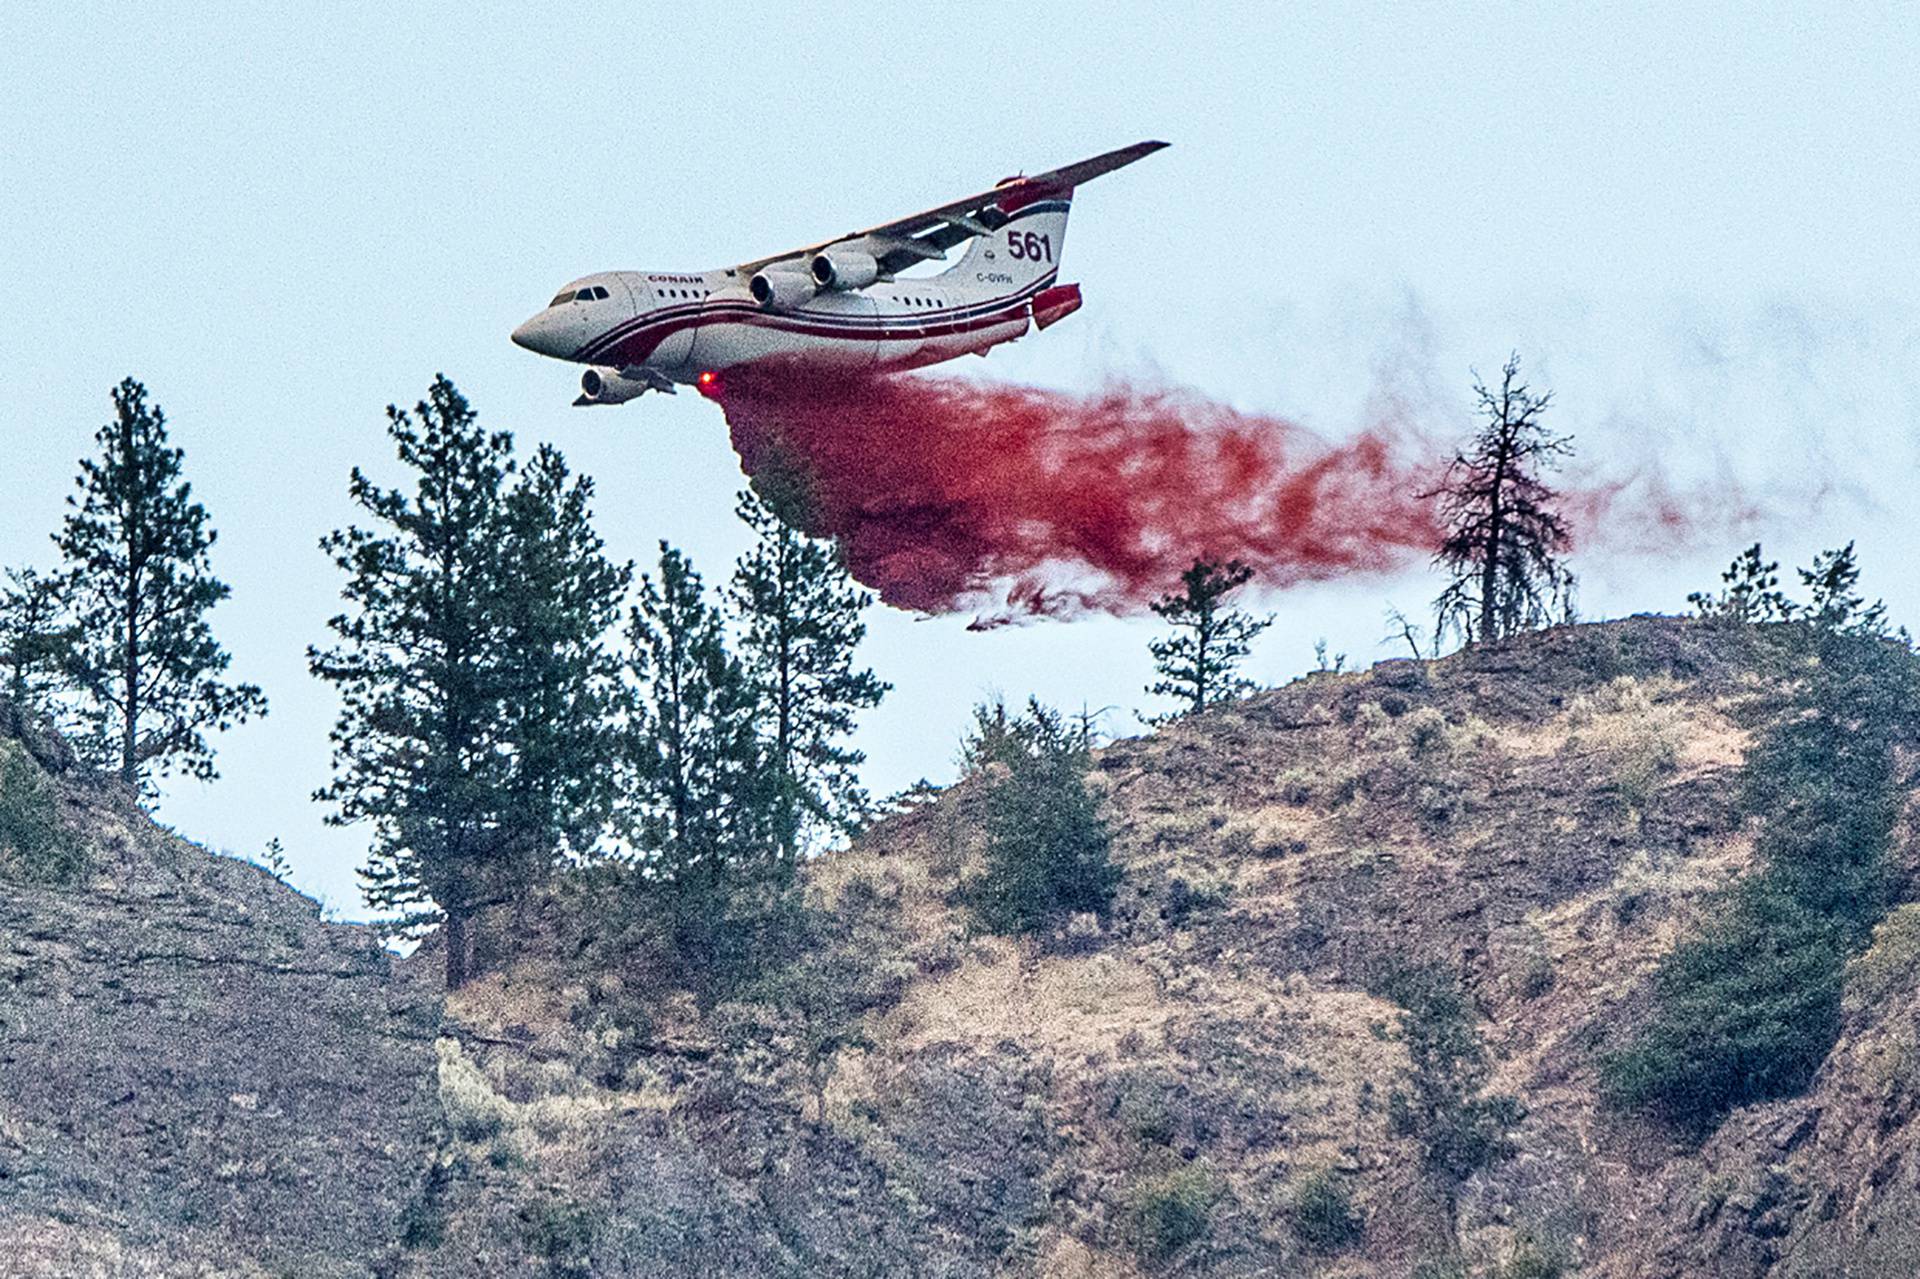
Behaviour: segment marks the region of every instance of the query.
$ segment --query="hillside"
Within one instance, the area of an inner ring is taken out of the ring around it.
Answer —
[[[61,743],[23,732],[9,707],[0,706],[8,784],[54,800],[57,817],[80,838],[88,864],[80,885],[31,883],[0,847],[0,1275],[364,1276],[396,1237],[398,1208],[417,1179],[420,1155],[437,1120],[432,1077],[440,992],[406,977],[367,930],[322,922],[317,907],[251,864],[212,855],[155,827],[117,784],[81,775]]]
[[[1920,1127],[1913,1121],[1920,1024],[1912,970],[1920,929],[1898,912],[1851,976],[1843,1037],[1806,1096],[1737,1112],[1701,1144],[1600,1105],[1597,1062],[1645,1012],[1653,966],[1754,854],[1734,804],[1739,767],[1796,674],[1748,634],[1659,618],[1549,631],[1496,650],[1317,676],[1099,753],[1095,774],[1127,876],[1116,912],[1036,943],[975,935],[951,894],[979,859],[980,781],[954,787],[810,867],[805,892],[827,926],[806,961],[710,1008],[609,956],[612,920],[583,919],[555,898],[526,926],[543,944],[440,1005],[425,961],[394,962],[253,867],[208,855],[152,828],[124,796],[65,767],[56,744],[34,743],[67,821],[85,836],[93,867],[74,888],[4,883],[0,930],[0,1275],[879,1276],[1432,1275],[1450,1237],[1484,1276],[1909,1276],[1920,1271]],[[1388,974],[1411,966],[1452,973],[1470,997],[1497,1091],[1521,1102],[1513,1150],[1443,1198],[1391,1114],[1409,1068],[1400,1007],[1377,994]],[[1326,1185],[1345,1188],[1353,1219],[1329,1232],[1311,1208]]]

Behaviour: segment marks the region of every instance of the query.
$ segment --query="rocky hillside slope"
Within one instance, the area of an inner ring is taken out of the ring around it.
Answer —
[[[1479,1276],[1909,1276],[1920,1272],[1920,996],[1920,917],[1897,911],[1851,976],[1844,1035],[1806,1096],[1736,1113],[1702,1144],[1610,1110],[1597,1097],[1598,1060],[1644,1013],[1653,966],[1753,857],[1734,803],[1738,770],[1796,673],[1752,637],[1668,619],[1548,631],[1502,649],[1305,680],[1099,754],[1095,774],[1126,876],[1116,913],[1028,943],[975,934],[953,891],[978,866],[981,782],[954,787],[811,867],[805,891],[826,928],[807,960],[709,1008],[629,964],[554,902],[534,927],[549,943],[438,1005],[413,974],[248,866],[209,858],[145,826],[121,797],[59,778],[68,818],[93,843],[93,877],[82,889],[4,886],[0,942],[0,1274],[253,1274],[437,1276],[1447,1276],[1454,1243]],[[1521,1102],[1512,1152],[1443,1194],[1391,1110],[1410,1070],[1400,1008],[1380,996],[1383,974],[1411,965],[1446,971],[1468,992],[1496,1091]]]
[[[0,706],[6,784],[50,804],[85,860],[76,884],[42,883],[0,837],[0,1276],[367,1276],[399,1251],[400,1219],[439,1120],[434,1072],[440,991],[407,979],[367,930],[321,922],[316,906],[253,865],[208,853],[155,827],[117,785],[81,776],[61,743],[23,731],[8,708]]]

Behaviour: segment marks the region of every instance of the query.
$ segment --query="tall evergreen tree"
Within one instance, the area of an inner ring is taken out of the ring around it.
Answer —
[[[231,657],[215,640],[206,616],[231,590],[212,574],[208,554],[217,537],[181,475],[182,451],[169,446],[164,413],[148,402],[145,386],[128,377],[111,392],[116,416],[96,433],[97,456],[84,460],[62,529],[54,538],[65,560],[60,589],[79,634],[68,665],[79,700],[80,748],[97,765],[114,768],[125,783],[141,787],[174,770],[205,781],[217,775],[206,734],[266,713],[266,700],[257,686],[223,681]]]
[[[1248,656],[1252,642],[1271,625],[1272,617],[1259,618],[1227,604],[1227,597],[1251,579],[1253,569],[1237,561],[1220,562],[1201,558],[1182,574],[1182,589],[1151,603],[1152,610],[1175,628],[1175,634],[1148,644],[1161,679],[1146,690],[1151,694],[1176,697],[1186,704],[1179,712],[1156,718],[1155,723],[1194,713],[1253,688],[1253,683],[1237,674],[1240,663]]]
[[[1435,603],[1439,626],[1459,634],[1467,643],[1492,642],[1546,621],[1556,607],[1570,614],[1573,577],[1560,560],[1570,544],[1569,527],[1553,507],[1557,496],[1541,476],[1572,449],[1570,437],[1552,435],[1540,420],[1552,401],[1551,391],[1536,394],[1520,379],[1518,354],[1508,359],[1497,391],[1476,377],[1475,391],[1484,421],[1469,451],[1457,455],[1435,493],[1446,531],[1435,561],[1452,579]]]
[[[573,477],[559,451],[544,445],[523,469],[502,503],[498,540],[500,748],[509,758],[509,771],[498,797],[511,883],[522,888],[543,879],[559,853],[585,854],[606,830],[616,798],[619,748],[615,714],[621,695],[621,661],[608,645],[631,581],[631,566],[611,564],[591,523],[592,481]]]
[[[7,570],[5,586],[0,587],[0,678],[5,696],[20,708],[50,719],[55,715],[55,696],[65,685],[67,670],[78,632],[65,615],[60,582],[30,569]]]
[[[501,487],[510,463],[511,437],[482,429],[466,399],[443,377],[436,377],[428,396],[411,412],[389,405],[388,430],[400,460],[418,476],[412,492],[380,487],[356,467],[351,475],[350,496],[380,526],[377,531],[352,526],[329,534],[320,545],[349,577],[342,596],[353,607],[328,622],[338,641],[332,648],[308,650],[311,672],[338,687],[343,705],[333,733],[335,779],[314,796],[337,807],[327,820],[339,826],[367,820],[373,829],[368,867],[362,871],[369,903],[377,909],[403,909],[414,926],[444,915],[447,987],[458,988],[468,977],[472,948],[470,924],[478,908],[507,894],[501,870],[509,852],[501,833],[498,797],[509,776],[502,748]]]
[[[873,598],[854,587],[841,556],[832,543],[799,534],[749,491],[740,494],[737,514],[756,534],[756,543],[738,563],[732,582],[731,599],[741,624],[741,656],[759,702],[777,842],[789,863],[798,859],[808,828],[849,821],[866,802],[856,773],[865,755],[840,743],[853,729],[856,712],[878,705],[889,687],[868,669],[854,670],[853,652],[866,634],[860,614]]]
[[[754,720],[754,694],[746,672],[726,646],[721,613],[707,602],[702,580],[683,553],[662,543],[657,576],[643,575],[640,604],[629,617],[629,658],[635,697],[629,735],[631,830],[646,882],[668,893],[680,942],[686,950],[711,954],[732,890],[759,875],[777,846]]]

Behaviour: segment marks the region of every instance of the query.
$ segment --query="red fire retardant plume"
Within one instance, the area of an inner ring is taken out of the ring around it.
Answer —
[[[1334,444],[1285,419],[1239,412],[1192,394],[1119,383],[1088,396],[927,376],[832,380],[762,368],[721,374],[701,390],[722,405],[745,470],[766,488],[779,476],[795,477],[806,496],[799,519],[811,533],[839,538],[855,576],[893,606],[930,613],[987,608],[1001,620],[1087,611],[1136,612],[1170,589],[1196,557],[1243,560],[1270,589],[1361,573],[1385,573],[1426,561],[1439,538],[1431,502],[1420,497],[1438,479],[1436,467],[1383,429]]]

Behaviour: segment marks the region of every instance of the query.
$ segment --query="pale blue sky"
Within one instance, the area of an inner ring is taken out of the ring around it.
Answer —
[[[220,740],[222,782],[172,788],[160,814],[190,835],[245,853],[283,837],[300,884],[354,914],[361,833],[325,829],[306,795],[325,780],[332,697],[304,672],[340,584],[314,543],[350,516],[345,474],[356,461],[391,476],[381,410],[446,371],[494,426],[558,446],[600,485],[600,523],[616,553],[642,558],[665,535],[718,579],[743,541],[729,513],[740,476],[716,409],[692,396],[576,412],[572,371],[510,346],[506,334],[568,278],[596,269],[703,267],[754,257],[1149,136],[1175,146],[1084,191],[1062,265],[1088,299],[1073,320],[966,370],[1071,389],[1142,370],[1341,435],[1395,396],[1436,433],[1463,427],[1471,364],[1491,370],[1517,346],[1591,461],[1616,471],[1657,458],[1684,482],[1732,474],[1767,501],[1766,540],[1791,559],[1852,535],[1901,621],[1920,622],[1909,492],[1919,403],[1920,28],[1910,8],[1735,5],[583,5],[549,9],[470,3],[352,6],[15,4],[0,11],[0,425],[9,482],[0,517],[0,563],[45,565],[73,470],[122,375],[140,376],[169,414],[194,484],[222,532],[215,565],[235,594],[214,616],[240,675],[266,687],[274,713]],[[920,621],[876,611],[868,658],[898,689],[861,733],[876,792],[947,774],[967,705],[988,690],[1129,708],[1146,705],[1148,624],[1105,620],[967,634],[964,618]],[[1416,575],[1305,590],[1267,602],[1280,613],[1253,672],[1276,682],[1307,666],[1316,636],[1370,662],[1387,600],[1416,610],[1435,585]],[[1650,557],[1617,550],[1581,558],[1590,613],[1676,608],[1738,548],[1719,541]]]

